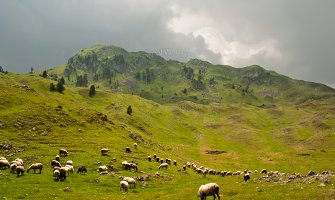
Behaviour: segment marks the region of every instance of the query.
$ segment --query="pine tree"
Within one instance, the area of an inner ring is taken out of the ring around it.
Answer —
[[[42,74],[43,79],[44,78],[47,78],[48,76],[47,71],[45,69]]]
[[[127,109],[127,114],[130,115],[132,114],[132,107],[129,105]]]
[[[58,81],[56,88],[59,93],[64,93],[62,92],[66,89],[65,88],[63,84],[62,81]]]
[[[96,92],[95,90],[95,86],[93,85],[91,85],[90,87],[89,94],[90,98],[91,97],[95,96]]]
[[[65,84],[65,80],[63,76],[62,78],[58,81],[62,83],[63,86]]]
[[[56,89],[54,84],[52,83],[50,83],[49,91],[50,90],[52,92],[54,92]]]

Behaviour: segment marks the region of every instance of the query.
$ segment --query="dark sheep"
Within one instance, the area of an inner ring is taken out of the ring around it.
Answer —
[[[59,172],[60,170],[59,179],[64,181],[66,178],[66,173],[67,173],[65,169],[64,168],[60,168]]]
[[[246,171],[244,171],[244,176],[243,177],[245,182],[249,181],[250,179],[250,174]]]
[[[128,147],[126,147],[126,153],[131,153],[131,149]]]
[[[77,172],[77,173],[84,174],[88,171],[87,170],[85,166],[79,166]]]

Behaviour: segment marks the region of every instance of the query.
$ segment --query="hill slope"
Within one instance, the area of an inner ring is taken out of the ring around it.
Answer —
[[[225,103],[247,103],[251,104],[274,103],[292,103],[302,102],[312,98],[323,98],[335,95],[335,90],[325,85],[303,81],[294,80],[272,71],[268,71],[259,66],[251,66],[243,68],[234,68],[230,66],[214,65],[208,62],[196,59],[193,59],[186,63],[170,60],[166,60],[159,56],[153,53],[139,52],[128,52],[120,47],[97,45],[92,47],[84,49],[69,59],[66,65],[49,70],[49,75],[54,74],[67,77],[70,83],[80,86],[90,84],[94,84],[106,88],[111,89],[115,92],[134,94],[161,103],[178,102],[184,100],[205,104],[212,102]],[[87,82],[83,83],[82,78],[86,75]]]
[[[298,181],[291,184],[282,182],[278,184],[254,180],[249,184],[243,184],[241,176],[225,177],[209,175],[205,177],[188,168],[186,173],[178,172],[187,161],[220,171],[222,170],[233,171],[248,169],[252,170],[265,168],[286,173],[298,172],[304,174],[311,170],[318,172],[327,170],[334,171],[335,147],[335,137],[333,131],[335,127],[335,97],[308,101],[294,105],[266,105],[258,106],[241,103],[226,104],[212,103],[205,105],[184,101],[166,105],[162,105],[135,95],[115,93],[98,87],[96,97],[88,98],[88,89],[67,85],[64,94],[49,91],[49,85],[54,81],[34,75],[0,74],[0,131],[3,147],[10,143],[13,148],[1,150],[1,155],[12,161],[17,157],[23,158],[27,167],[33,162],[42,162],[46,166],[42,174],[27,174],[19,178],[5,170],[1,170],[0,180],[1,184],[1,196],[11,198],[28,198],[43,199],[47,195],[54,198],[72,198],[89,199],[93,197],[100,199],[106,198],[123,199],[133,198],[148,199],[164,197],[166,199],[196,199],[196,193],[199,185],[209,182],[218,182],[222,189],[221,195],[228,199],[238,199],[253,198],[268,199],[299,198],[331,199],[333,194],[332,186],[328,184],[324,187],[317,187],[322,180],[315,180],[308,184]],[[66,148],[69,152],[69,156],[61,159],[63,164],[67,160],[73,160],[75,168],[81,165],[86,165],[90,171],[86,175],[70,174],[64,182],[54,182],[49,164],[60,148]],[[119,175],[126,176],[151,176],[145,182],[138,182],[136,189],[131,189],[127,195],[119,192]],[[161,158],[169,158],[177,160],[178,166],[171,166],[166,171],[158,170],[159,163],[146,161],[147,156],[156,154]],[[138,162],[140,172],[131,172],[123,170],[121,164],[123,160]],[[96,162],[114,167],[108,176],[98,175]],[[125,146],[131,146],[135,142],[139,143],[138,150],[132,149],[132,154],[125,153]],[[104,147],[110,148],[109,156],[101,156],[99,150]],[[133,107],[133,115],[127,115],[126,111],[129,104]],[[70,192],[63,192],[64,187],[70,187]],[[262,177],[256,173],[253,178]],[[113,156],[118,161],[112,162]],[[154,174],[159,171],[160,177]]]

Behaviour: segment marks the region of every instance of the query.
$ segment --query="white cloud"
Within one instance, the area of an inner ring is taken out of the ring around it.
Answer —
[[[185,35],[191,34],[195,37],[202,37],[209,50],[213,52],[221,55],[220,63],[238,67],[242,67],[249,59],[250,63],[255,57],[259,58],[277,60],[281,58],[281,54],[277,46],[277,41],[272,38],[265,38],[260,41],[253,41],[243,42],[243,40],[247,40],[247,38],[238,38],[240,34],[236,34],[237,32],[232,25],[224,20],[220,20],[221,24],[219,24],[210,17],[204,13],[194,13],[184,9],[182,13],[180,8],[176,6],[172,6],[171,9],[176,16],[170,20],[167,25],[169,29],[176,33],[181,33]],[[198,56],[208,60],[204,55]]]

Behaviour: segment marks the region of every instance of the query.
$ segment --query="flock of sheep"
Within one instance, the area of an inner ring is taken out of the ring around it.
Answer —
[[[65,180],[68,175],[74,173],[73,161],[71,160],[66,161],[65,165],[63,167],[60,161],[61,156],[65,157],[68,155],[68,151],[64,149],[59,149],[59,155],[55,155],[55,159],[51,160],[51,167],[53,171],[53,176],[55,180]],[[16,173],[18,177],[23,175],[25,171],[23,159],[18,158],[13,161],[9,161],[4,157],[0,157],[0,169],[4,169],[9,168],[11,173]],[[200,186],[198,193],[198,195],[202,200],[206,198],[206,196],[214,196],[214,200],[216,196],[220,199],[219,192],[219,188],[218,184],[214,183],[208,183],[208,184]],[[131,177],[126,177],[120,176],[120,190],[127,192],[129,188],[136,188],[136,180]],[[154,155],[155,161],[160,162],[158,169],[168,169],[168,166],[172,164],[172,160],[168,158],[164,160]],[[138,167],[136,163],[124,161],[121,163],[124,170],[132,170],[138,171]],[[30,170],[34,170],[34,172],[42,173],[43,165],[42,163],[34,163],[26,170],[28,174]],[[103,165],[98,167],[98,171],[99,171],[101,175],[108,174],[109,167]],[[82,174],[87,172],[86,166],[79,166],[77,172]],[[100,154],[104,156],[108,154],[109,149],[103,147]],[[131,149],[128,147],[126,147],[126,153],[130,153]],[[173,159],[173,165],[177,167],[177,161]],[[134,148],[137,149],[137,143],[134,143]],[[151,162],[151,158],[152,157],[148,156],[148,161]],[[182,170],[186,170],[186,165],[184,165]],[[190,166],[189,162],[186,164]],[[206,171],[207,167],[203,170]],[[115,157],[113,160],[116,161]]]
[[[192,168],[195,173],[205,176],[208,174],[213,175],[227,176],[238,175],[243,175],[244,181],[246,182],[250,180],[250,173],[258,173],[257,169],[254,172],[245,170],[244,172],[238,171],[234,172],[226,171],[217,171],[213,169],[209,169],[202,166],[197,167],[194,163],[187,162],[178,171],[182,171],[186,172],[188,168]],[[64,149],[59,149],[59,155],[56,155],[54,160],[51,161],[51,166],[53,170],[53,176],[55,180],[65,180],[70,173],[74,173],[73,161],[69,160],[67,161],[63,167],[60,161],[61,156],[65,157],[68,155],[68,151]],[[24,167],[24,163],[22,159],[18,158],[13,161],[9,162],[5,157],[0,157],[0,169],[4,169],[9,168],[11,173],[16,173],[18,177],[23,175],[25,171]],[[206,196],[212,196],[216,199],[216,195],[220,200],[219,191],[219,185],[215,183],[207,183],[209,184],[199,186],[198,195],[201,199],[201,200],[206,199]],[[150,162],[159,162],[158,170],[163,169],[167,170],[170,165],[177,166],[177,161],[169,159],[170,158],[163,159],[154,154],[153,157],[149,156],[146,159]],[[120,190],[127,192],[129,188],[136,188],[136,180],[131,177],[126,177],[120,176]],[[138,171],[138,165],[134,161],[130,162],[124,161],[121,163],[123,170],[131,170]],[[28,174],[30,170],[33,170],[35,174],[36,172],[41,173],[43,168],[43,163],[33,163],[27,170],[26,170]],[[98,170],[101,175],[108,174],[110,169],[114,166],[99,165]],[[77,172],[83,174],[87,172],[86,166],[79,166]],[[268,173],[266,169],[262,169],[260,173],[269,175],[274,174],[279,174],[279,172],[270,172]],[[105,148],[101,148],[101,155],[104,156],[108,155],[109,149]],[[131,149],[128,147],[126,147],[126,153],[130,153]],[[138,144],[134,143],[134,148],[137,149],[137,145]],[[116,158],[113,158],[113,161],[116,161]],[[158,173],[156,171],[156,176]]]

